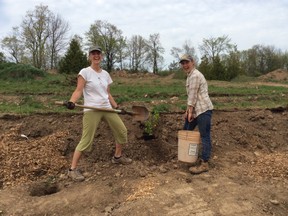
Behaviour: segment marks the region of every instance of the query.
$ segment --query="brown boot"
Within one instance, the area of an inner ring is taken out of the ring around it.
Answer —
[[[210,169],[209,168],[208,162],[201,161],[201,164],[197,166],[191,167],[190,166],[189,170],[191,173],[192,174],[199,174],[205,172],[206,172]]]
[[[197,158],[197,160],[193,163],[189,165],[192,167],[198,166],[204,161],[200,158]]]

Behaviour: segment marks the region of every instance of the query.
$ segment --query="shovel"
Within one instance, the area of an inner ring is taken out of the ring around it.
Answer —
[[[149,116],[149,112],[146,107],[140,106],[132,106],[132,111],[121,110],[104,108],[99,108],[91,106],[87,106],[78,104],[75,103],[76,108],[77,107],[90,109],[98,111],[110,112],[122,114],[127,114],[133,116],[133,120],[138,121],[143,121],[147,120]],[[55,104],[60,105],[66,106],[67,102],[61,101],[56,101]]]

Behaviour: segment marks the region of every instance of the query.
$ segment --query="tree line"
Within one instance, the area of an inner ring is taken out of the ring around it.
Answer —
[[[55,69],[62,73],[76,73],[82,68],[88,65],[87,58],[87,52],[82,50],[92,45],[98,45],[102,47],[105,54],[103,66],[109,72],[116,69],[127,70],[134,72],[145,71],[151,71],[156,74],[166,69],[163,68],[165,50],[162,46],[159,33],[150,34],[148,38],[145,38],[140,35],[133,35],[129,38],[123,36],[123,32],[114,25],[106,21],[98,20],[91,24],[85,35],[84,39],[77,35],[69,39],[68,35],[70,28],[69,23],[60,16],[51,12],[47,6],[41,4],[35,7],[35,9],[27,12],[20,25],[12,28],[12,33],[1,40],[1,45],[2,49],[9,53],[10,60],[17,63],[30,64],[37,68],[46,70]],[[258,76],[279,68],[287,69],[288,63],[288,55],[287,51],[283,52],[273,46],[255,45],[251,48],[247,50],[241,51],[237,50],[237,45],[232,43],[230,38],[226,35],[216,37],[204,38],[198,49],[201,54],[200,60],[196,55],[196,49],[189,40],[185,41],[181,47],[171,47],[170,54],[176,59],[168,65],[168,71],[175,71],[179,70],[179,65],[178,60],[181,54],[187,53],[193,56],[198,64],[199,70],[203,72],[207,79],[226,80],[230,80],[240,75],[254,76]],[[0,52],[0,61],[8,60],[4,52]]]

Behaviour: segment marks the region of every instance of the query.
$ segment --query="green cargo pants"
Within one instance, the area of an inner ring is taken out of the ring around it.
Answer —
[[[92,149],[92,145],[95,133],[99,124],[102,119],[103,118],[108,124],[110,128],[117,144],[123,144],[127,143],[127,129],[123,122],[117,113],[98,111],[86,111],[83,115],[83,128],[82,135],[81,139],[76,148],[76,150],[81,151],[91,151]]]

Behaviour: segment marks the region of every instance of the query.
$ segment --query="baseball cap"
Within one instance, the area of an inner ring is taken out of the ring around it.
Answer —
[[[98,51],[102,53],[102,49],[98,46],[93,46],[89,48],[89,53],[93,51]]]
[[[182,55],[179,61],[180,64],[182,61],[193,61],[193,57],[191,55],[185,54],[183,55]]]

